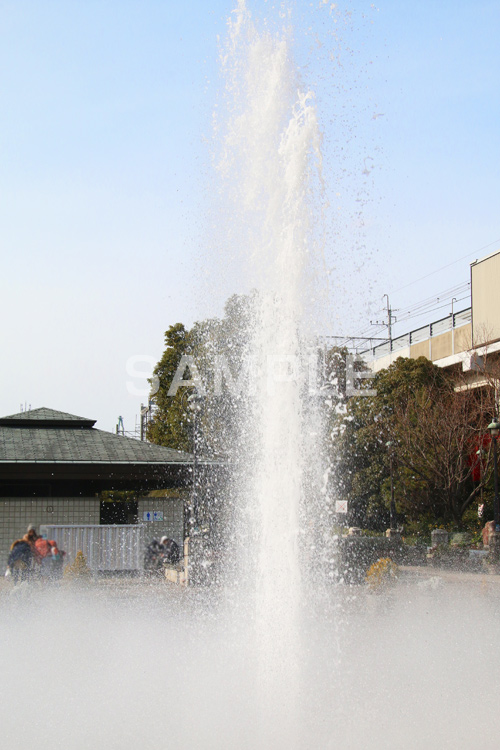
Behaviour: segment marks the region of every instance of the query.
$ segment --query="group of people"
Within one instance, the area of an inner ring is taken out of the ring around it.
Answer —
[[[56,580],[62,576],[63,560],[65,553],[59,550],[54,540],[48,540],[37,534],[35,526],[30,525],[25,535],[12,544],[8,558],[6,575],[11,575],[16,582],[35,579]]]
[[[31,580],[56,580],[62,577],[64,552],[58,549],[56,541],[47,539],[38,534],[34,526],[30,525],[25,535],[12,543],[8,557],[6,575],[11,576],[15,582]],[[179,545],[167,536],[163,536],[160,541],[153,539],[145,550],[144,561],[144,570],[148,573],[163,573],[166,564],[177,564],[180,559],[180,552]]]
[[[163,573],[165,564],[177,564],[180,559],[180,552],[179,545],[173,540],[164,535],[160,541],[153,539],[146,548],[144,558],[144,569],[146,573]]]

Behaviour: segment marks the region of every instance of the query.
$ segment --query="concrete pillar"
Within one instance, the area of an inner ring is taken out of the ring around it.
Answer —
[[[491,561],[497,563],[500,561],[500,532],[496,531],[490,532],[489,541],[490,554],[489,556]]]
[[[449,536],[447,531],[443,529],[433,529],[431,532],[431,544],[434,548],[434,546],[443,545],[447,545],[449,540]]]

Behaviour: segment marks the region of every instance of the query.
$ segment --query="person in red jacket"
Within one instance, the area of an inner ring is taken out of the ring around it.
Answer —
[[[52,547],[51,543],[46,539],[40,536],[35,540],[35,554],[38,560],[40,566],[39,570],[41,579],[46,579],[50,578],[52,569],[52,557],[51,553]]]

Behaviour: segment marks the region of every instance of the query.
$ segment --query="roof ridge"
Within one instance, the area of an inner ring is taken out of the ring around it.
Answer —
[[[0,418],[0,424],[16,423],[19,424],[35,424],[45,422],[51,422],[58,423],[63,422],[67,424],[73,422],[80,425],[84,424],[90,426],[95,424],[96,420],[45,407],[37,408],[5,416]]]

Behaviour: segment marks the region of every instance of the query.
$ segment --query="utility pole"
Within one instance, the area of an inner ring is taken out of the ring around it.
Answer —
[[[393,318],[388,295],[384,293],[383,298],[385,297],[387,301],[387,320],[388,336],[390,344],[390,348],[392,352],[392,322]],[[394,317],[394,321],[396,320]]]
[[[149,410],[147,406],[145,407],[141,402],[140,411],[140,440],[143,441],[146,439],[147,424],[148,418],[148,412]]]
[[[454,309],[454,304],[457,300],[454,296],[451,301],[451,319],[452,341],[452,353],[454,356],[455,352],[455,330]]]
[[[140,441],[147,441],[147,429],[150,422],[151,422],[153,411],[152,399],[150,397],[147,405],[141,404],[140,411]]]
[[[398,320],[393,314],[391,306],[390,308],[390,303],[388,294],[384,294],[382,299],[386,298],[387,310],[387,322],[375,321],[370,321],[370,325],[382,325],[387,327],[388,333],[389,347],[389,351],[392,352],[392,324]]]

